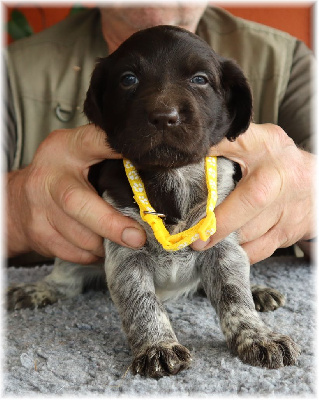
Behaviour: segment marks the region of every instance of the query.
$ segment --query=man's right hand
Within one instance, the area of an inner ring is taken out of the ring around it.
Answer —
[[[62,259],[85,264],[93,262],[104,256],[103,238],[107,238],[121,245],[133,248],[141,248],[147,239],[144,230],[136,221],[122,215],[100,198],[88,181],[88,173],[91,166],[107,158],[122,158],[107,145],[105,133],[92,125],[86,125],[74,129],[53,131],[40,145],[31,164],[23,169],[8,173],[7,186],[7,240],[8,256],[10,257],[33,250],[45,256],[56,256]]]

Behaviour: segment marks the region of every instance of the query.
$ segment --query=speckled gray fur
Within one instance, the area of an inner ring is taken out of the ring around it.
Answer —
[[[119,211],[136,219],[144,226],[147,233],[147,244],[140,250],[130,250],[105,239],[105,271],[108,288],[121,317],[123,327],[134,355],[133,372],[152,377],[174,374],[190,366],[191,358],[190,351],[179,344],[164,307],[162,301],[195,291],[200,283],[203,287],[220,320],[220,324],[229,348],[243,361],[252,365],[274,368],[295,364],[300,349],[289,337],[271,332],[261,320],[256,310],[249,282],[249,262],[247,256],[238,243],[236,233],[231,235],[211,249],[204,252],[195,252],[189,247],[177,252],[166,252],[156,241],[148,225],[141,221],[139,214],[135,209],[127,208]],[[98,282],[103,274],[103,270],[98,266],[82,266],[56,260],[54,271],[42,281],[32,285],[19,285],[9,288],[9,308],[14,309],[33,306],[43,306],[58,299],[76,296],[92,283]],[[203,181],[203,163],[195,167],[183,167],[167,176],[165,182],[168,187],[174,179],[177,195],[180,200],[180,208],[185,210],[185,218],[178,226],[170,227],[173,232],[188,228],[205,215],[205,198],[194,210],[189,212],[186,205],[192,195],[192,182]],[[222,201],[233,187],[232,175],[233,171],[232,163],[225,159],[218,158],[218,202]],[[267,308],[274,309],[284,303],[277,291],[254,287],[255,297]],[[104,192],[104,198],[112,204],[112,200]],[[47,299],[43,298],[44,287],[47,291]],[[264,296],[257,296],[262,291]]]

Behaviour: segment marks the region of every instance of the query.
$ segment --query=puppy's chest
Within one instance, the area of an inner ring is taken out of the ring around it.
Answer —
[[[143,250],[145,266],[151,265],[157,295],[163,300],[181,295],[196,289],[199,282],[200,258],[200,252],[193,251],[190,247],[174,252],[168,252],[157,242],[149,225],[142,221],[138,207],[133,200],[133,195],[120,162],[108,160],[98,187],[99,192],[103,192],[103,198],[125,215],[134,218],[144,227],[147,234],[147,241]],[[156,211],[166,215],[165,224],[171,235],[189,228],[206,215],[207,191],[204,170],[204,162],[164,174],[153,174],[149,176],[141,174],[151,204]],[[233,187],[232,174],[233,170],[232,165],[228,160],[219,160],[218,189],[219,202],[223,200]],[[123,248],[120,254],[125,254],[125,248]]]
[[[157,295],[163,300],[181,295],[196,289],[199,281],[199,274],[196,268],[196,261],[199,253],[193,251],[188,247],[178,252],[167,252],[156,240],[150,226],[141,219],[138,207],[134,204],[131,190],[128,186],[131,198],[130,203],[126,195],[127,179],[123,178],[122,182],[113,180],[114,186],[111,186],[111,180],[107,180],[109,185],[104,190],[103,198],[114,206],[122,213],[137,220],[144,228],[147,234],[147,241],[145,247],[145,257],[151,259],[152,271]],[[191,227],[204,216],[206,208],[207,189],[205,183],[204,168],[203,164],[185,168],[164,173],[147,174],[140,173],[151,205],[156,211],[165,215],[164,223],[170,234],[175,234]],[[149,264],[146,258],[145,265]]]
[[[182,295],[190,292],[196,289],[200,280],[199,275],[199,271],[196,267],[196,261],[198,256],[195,252],[186,249],[176,253],[161,252],[157,254],[157,263],[158,267],[154,269],[153,273],[154,279],[154,284],[157,296],[162,300],[166,300],[170,298],[176,298]]]
[[[174,234],[186,228],[187,223],[191,223],[192,211],[197,208],[204,202],[207,197],[207,190],[204,183],[205,181],[202,164],[190,167],[186,167],[162,173],[157,173],[151,176],[147,173],[141,173],[142,179],[145,183],[146,190],[150,203],[157,212],[165,215],[164,222],[171,234]],[[196,219],[197,215],[192,216]]]

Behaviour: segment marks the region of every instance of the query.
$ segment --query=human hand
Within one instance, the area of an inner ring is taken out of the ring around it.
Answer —
[[[196,250],[205,250],[213,246],[232,232],[238,231],[240,242],[247,254],[252,264],[269,257],[277,248],[289,246],[297,242],[309,239],[314,237],[315,205],[314,191],[315,156],[299,149],[283,130],[278,126],[270,124],[257,125],[252,123],[247,131],[233,142],[229,142],[225,139],[211,149],[210,156],[223,156],[240,164],[242,172],[242,178],[234,190],[229,195],[216,209],[217,231],[207,242],[197,241],[191,246]]]
[[[121,214],[103,200],[94,190],[88,180],[89,167],[107,158],[121,158],[106,143],[104,132],[92,125],[86,125],[73,129],[54,131],[41,143],[30,165],[25,168],[8,174],[7,224],[8,228],[8,237],[7,241],[9,257],[32,250],[46,256],[55,256],[72,262],[87,263],[93,262],[104,256],[102,236],[125,246],[139,249],[144,243],[146,238],[144,230],[137,222]]]

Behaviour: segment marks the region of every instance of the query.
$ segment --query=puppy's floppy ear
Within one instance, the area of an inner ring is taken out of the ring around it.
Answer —
[[[86,98],[84,104],[84,112],[90,122],[91,122],[103,129],[103,98],[104,94],[107,89],[108,66],[109,64],[107,56],[106,58],[101,58],[97,60],[97,63],[93,72],[92,75],[89,88],[86,94]]]
[[[247,130],[252,118],[252,96],[250,88],[246,79],[243,73],[236,63],[230,60],[223,59],[221,67],[222,75],[222,84],[224,91],[226,107],[228,109],[230,121],[230,126],[226,136],[230,141],[234,141],[239,135]]]

